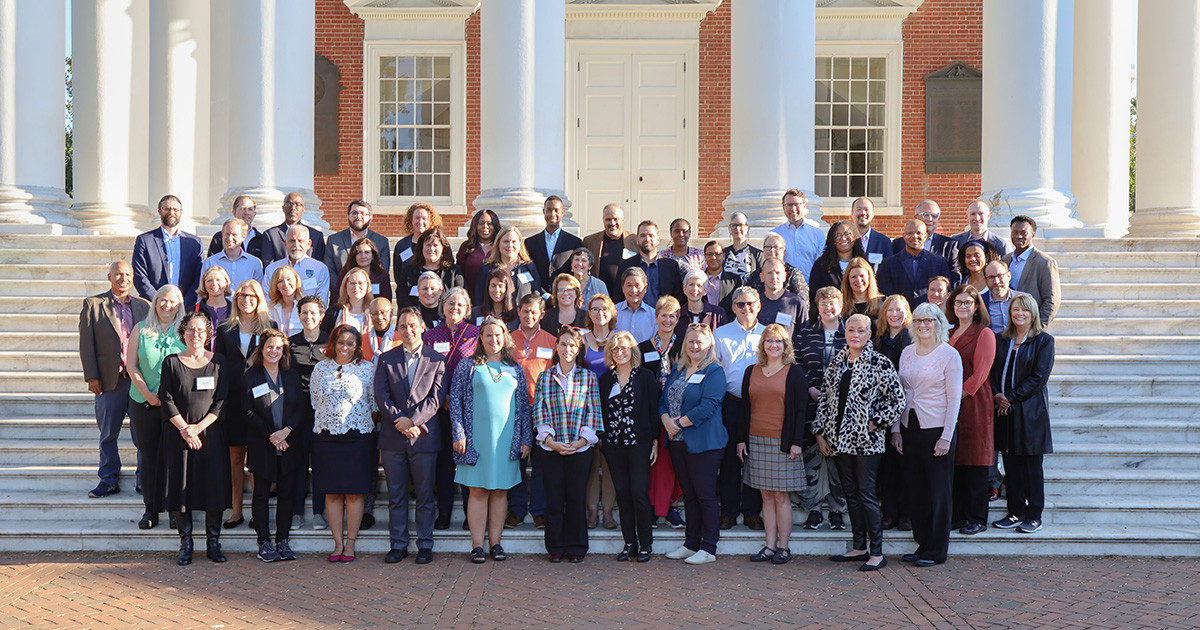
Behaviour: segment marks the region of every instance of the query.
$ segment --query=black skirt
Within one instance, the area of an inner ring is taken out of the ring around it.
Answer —
[[[377,434],[350,431],[345,434],[336,435],[323,432],[311,434],[311,451],[313,491],[318,494],[367,494],[376,482],[378,465]]]

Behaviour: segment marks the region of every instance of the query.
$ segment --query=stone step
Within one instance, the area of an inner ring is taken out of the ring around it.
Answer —
[[[17,248],[0,241],[0,265],[18,264],[25,265],[57,265],[61,264],[82,265],[107,265],[117,260],[131,261],[132,248],[108,249],[95,248],[83,249],[68,249],[44,247],[39,243],[31,243],[29,248]]]
[[[1169,398],[1165,397],[1144,398],[1136,397],[1122,398],[1119,402],[1111,396],[1092,397],[1050,398],[1050,414],[1056,423],[1060,419],[1090,419],[1115,421],[1158,420],[1193,420],[1200,416],[1200,402],[1194,397]]]
[[[135,238],[130,236],[116,235],[72,235],[36,236],[5,234],[0,234],[0,248],[11,249],[20,249],[29,248],[75,250],[102,249],[132,251]]]
[[[19,442],[8,442],[0,451],[0,466],[27,465],[41,465],[45,466],[72,465],[84,463],[98,463],[99,459],[97,442],[86,443],[75,440],[40,440],[24,440]],[[123,462],[136,462],[136,451],[131,440],[121,439],[119,447],[119,455]]]
[[[16,313],[41,314],[73,314],[78,315],[82,306],[82,298],[73,296],[0,296],[0,315]]]
[[[1061,277],[1061,286],[1064,300],[1083,299],[1161,300],[1169,300],[1173,299],[1188,300],[1200,299],[1200,284],[1183,282],[1174,277],[1151,283],[1139,281],[1134,282],[1091,279],[1084,278],[1075,282]]]
[[[1053,437],[1056,444],[1068,443],[1081,445],[1098,444],[1104,445],[1159,444],[1169,443],[1178,444],[1200,444],[1200,426],[1188,419],[1133,418],[1127,416],[1111,419],[1102,419],[1091,417],[1060,418],[1052,415],[1052,425]],[[1052,406],[1052,414],[1056,411]]]
[[[85,281],[96,280],[104,281],[107,286],[107,265],[103,263],[97,264],[74,264],[70,263],[58,264],[30,264],[26,263],[16,264],[0,264],[0,278],[12,280],[81,280]]]
[[[1109,299],[1064,299],[1060,306],[1059,317],[1143,317],[1160,314],[1169,315],[1173,317],[1200,317],[1200,299],[1173,299],[1165,297],[1161,299],[1144,299],[1140,300],[1115,298]]]
[[[1152,336],[1175,335],[1186,335],[1195,331],[1196,317],[1181,317],[1169,310],[1163,312],[1164,316],[1152,317],[1115,317],[1109,316],[1087,317],[1065,316],[1055,318],[1051,325],[1051,331],[1057,336],[1087,336],[1125,334],[1131,334]],[[1153,311],[1144,311],[1142,315],[1153,315]]]
[[[1037,239],[1035,245],[1038,249],[1056,256],[1063,253],[1082,252],[1095,253],[1146,252],[1200,252],[1200,239],[1192,238],[1130,238],[1110,239],[1065,237],[1067,238]]]
[[[72,372],[57,372],[29,371],[17,372],[5,371],[0,373],[0,381],[6,390],[18,392],[31,393],[87,392],[82,371]]]
[[[1089,500],[1093,497],[1107,498],[1116,497],[1127,497],[1140,500],[1144,497],[1194,497],[1196,484],[1200,482],[1200,472],[1193,471],[1189,472],[1171,470],[1135,469],[1107,470],[1058,470],[1050,469],[1045,471],[1045,487],[1048,495],[1056,497],[1055,504],[1073,503],[1077,500]],[[1048,463],[1052,455],[1045,458]]]
[[[7,351],[20,351],[36,353],[45,351],[52,352],[73,352],[77,355],[79,348],[79,336],[76,325],[69,329],[52,332],[12,331],[0,331],[0,347]],[[7,319],[16,315],[0,316],[0,323]],[[73,318],[78,322],[78,314]]]
[[[1142,376],[1144,375],[1116,377],[1108,375],[1064,375],[1052,374],[1050,378],[1049,391],[1051,397],[1068,397],[1072,396],[1095,397],[1108,395],[1119,401],[1126,396],[1153,397],[1157,396],[1182,397],[1200,391],[1200,376],[1192,375],[1182,376],[1172,375]]]
[[[28,278],[0,275],[0,296],[24,296],[39,297],[43,296],[66,297],[74,297],[82,304],[83,297],[97,295],[109,290],[111,286],[107,279],[102,265],[101,273],[94,277],[89,277],[84,280],[53,278],[30,282]]]
[[[0,354],[0,373],[5,372],[39,370],[47,372],[69,372],[81,374],[81,364],[78,351],[12,351],[2,350]]]
[[[1200,526],[1200,503],[1196,499],[1161,496],[1142,498],[1136,496],[1122,497],[1071,497],[1069,505],[1059,505],[1054,498],[1047,496],[1047,510],[1043,513],[1043,520],[1047,527],[1112,525],[1136,527],[1172,527],[1195,528]]]
[[[29,417],[94,417],[94,396],[86,390],[86,384],[80,381],[78,388],[73,387],[70,393],[15,393],[7,391],[0,391],[0,418]]]
[[[34,333],[37,337],[46,332],[62,332],[75,331],[76,340],[78,340],[78,330],[79,314],[59,314],[15,313],[0,317],[0,331],[7,332],[13,332]]]
[[[1083,266],[1071,267],[1060,266],[1060,282],[1123,282],[1134,284],[1155,285],[1159,283],[1195,283],[1200,281],[1200,267],[1192,266],[1179,266],[1159,267],[1149,270],[1140,268]]]
[[[1078,444],[1069,442],[1064,444],[1055,444],[1054,453],[1045,457],[1044,466],[1046,470],[1074,470],[1089,469],[1098,471],[1128,469],[1149,469],[1185,472],[1200,472],[1200,444],[1152,444],[1122,445]]]
[[[1115,268],[1143,269],[1150,271],[1161,268],[1200,266],[1200,251],[1164,250],[1149,250],[1145,251],[1098,252],[1090,251],[1065,251],[1052,254],[1060,268],[1100,267]]]
[[[1117,355],[1069,355],[1057,354],[1052,372],[1057,375],[1102,375],[1123,376],[1136,369],[1138,374],[1149,376],[1160,375],[1177,375],[1200,374],[1200,356],[1152,355],[1143,354],[1136,357]]]
[[[1128,360],[1143,355],[1156,355],[1171,354],[1187,356],[1200,356],[1200,335],[1154,335],[1116,334],[1116,331],[1108,335],[1057,335],[1056,322],[1052,322],[1048,331],[1055,335],[1055,346],[1056,356],[1071,355],[1122,355]],[[1134,333],[1130,330],[1122,330],[1123,333]],[[1137,369],[1131,366],[1131,370]]]

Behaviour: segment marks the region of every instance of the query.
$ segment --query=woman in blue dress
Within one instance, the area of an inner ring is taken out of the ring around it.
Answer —
[[[532,441],[531,407],[524,373],[513,357],[513,341],[503,320],[487,316],[480,325],[478,343],[470,359],[459,362],[452,379],[449,400],[451,430],[456,468],[455,482],[469,487],[467,513],[473,548],[470,557],[473,563],[485,563],[484,534],[491,541],[490,554],[494,560],[501,561],[507,557],[500,541],[508,509],[507,491],[521,481],[519,462],[529,455]]]

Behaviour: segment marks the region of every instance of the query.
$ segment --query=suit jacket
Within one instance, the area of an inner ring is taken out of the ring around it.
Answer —
[[[956,286],[961,279],[959,272],[959,243],[954,239],[938,233],[929,234],[930,246],[924,250],[946,259],[949,273],[934,275],[945,275],[950,281],[951,288]],[[904,238],[893,239],[893,256],[904,251],[905,247]]]
[[[134,273],[134,286],[141,297],[150,301],[158,289],[169,283],[166,253],[161,228],[156,228],[138,236],[135,241],[131,263]],[[186,309],[190,311],[194,307],[203,259],[201,241],[197,236],[180,231],[179,236],[180,263],[178,287],[182,293]]]
[[[583,246],[582,239],[564,230],[560,227],[558,236],[553,252],[546,252],[545,230],[526,238],[525,245],[528,253],[542,278],[542,290],[547,292],[551,290],[550,284],[559,273],[569,273],[571,254],[575,249]]]
[[[610,295],[621,296],[619,278],[609,278],[602,271],[600,264],[600,258],[606,232],[601,231],[585,236],[582,240],[582,246],[588,248],[591,252],[595,261],[591,275],[605,283]],[[624,249],[633,252],[637,252],[636,235],[630,232],[622,231],[623,245]]]
[[[670,258],[658,257],[656,263],[658,274],[658,294],[659,298],[669,295],[675,297],[682,304],[686,304],[686,299],[682,290],[682,273],[678,262]],[[622,260],[618,267],[618,283],[621,276],[626,270],[640,265],[642,259],[640,255]],[[652,308],[656,305],[650,304]]]
[[[244,373],[240,390],[241,408],[247,411],[247,463],[252,473],[265,481],[276,481],[276,468],[274,464],[276,450],[269,440],[270,435],[276,431],[267,396],[254,397],[253,389],[268,382],[264,367],[252,366]],[[292,429],[287,439],[289,447],[282,455],[283,468],[286,474],[296,474],[308,463],[302,448],[297,448],[306,432],[311,432],[311,410],[306,410],[309,400],[301,384],[300,374],[294,370],[279,370],[283,393],[283,425]]]
[[[878,264],[888,257],[894,254],[892,241],[885,235],[873,229],[872,228],[863,251],[868,255],[868,262],[871,262],[871,254],[879,254],[878,262],[871,263],[877,271]]]
[[[338,278],[342,268],[348,258],[350,249],[354,245],[348,228],[330,236],[326,242],[324,256],[320,258],[330,270],[330,279]],[[379,251],[381,263],[385,271],[389,270],[391,265],[391,254],[388,238],[369,229],[367,229],[367,237],[376,247]]]
[[[253,244],[258,245],[253,241],[261,234],[254,226],[250,226],[243,243],[243,250],[247,253],[251,254],[261,259],[259,251],[251,251],[250,247]],[[206,257],[211,256],[216,254],[224,249],[221,231],[217,231],[211,238]]]
[[[1039,455],[1053,452],[1048,405],[1048,380],[1053,367],[1055,351],[1054,339],[1049,333],[1043,333],[1026,340],[1018,349],[1014,360],[1012,386],[1005,382],[1003,373],[1012,340],[998,335],[995,359],[990,372],[992,391],[1004,394],[1011,404],[1008,414],[996,413],[994,420],[995,448],[998,452],[1022,455]]]
[[[918,266],[916,278],[910,276],[909,259],[908,254],[897,254],[886,259],[880,265],[877,277],[879,289],[883,295],[900,294],[906,298],[911,309],[927,301],[926,293],[929,279],[936,276],[944,276],[954,281],[946,258],[923,249],[918,258]]]
[[[286,233],[290,226],[284,223],[266,230],[252,240],[246,251],[256,254],[263,263],[264,268],[274,262],[288,257],[285,244]],[[324,261],[325,251],[325,241],[323,233],[319,228],[305,225],[309,230],[311,245],[307,255],[319,261]]]
[[[985,240],[993,246],[997,250],[997,254],[1002,257],[1006,255],[1011,251],[1012,247],[1005,239],[989,229],[986,236]],[[981,240],[972,237],[970,230],[952,236],[952,238],[957,242],[960,255],[963,248],[967,243],[973,240]]]
[[[422,343],[411,389],[408,383],[407,367],[403,357],[402,347],[398,346],[378,356],[374,387],[377,406],[383,418],[379,427],[378,447],[382,450],[400,450],[407,439],[396,428],[394,423],[397,418],[407,417],[416,425],[422,427],[422,433],[411,446],[418,452],[435,452],[440,450],[446,427],[442,426],[444,418],[437,413],[445,399],[448,382],[445,357]]]
[[[120,375],[121,342],[120,337],[120,323],[117,318],[111,290],[102,294],[84,299],[79,321],[79,352],[85,379],[100,378],[102,391],[110,391],[116,388]],[[130,298],[133,324],[135,325],[146,317],[151,307],[151,302],[131,294]],[[136,362],[135,356],[128,359]]]
[[[1061,302],[1061,293],[1058,266],[1056,261],[1036,248],[1031,246],[1018,284],[1010,288],[1029,293],[1038,304],[1039,310],[1039,318],[1043,326],[1048,326],[1055,316]],[[1001,259],[1007,264],[1011,264],[1013,253],[1009,253]]]

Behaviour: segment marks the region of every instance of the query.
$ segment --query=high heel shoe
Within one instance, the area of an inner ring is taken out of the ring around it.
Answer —
[[[625,544],[621,552],[616,556],[616,560],[622,562],[628,561],[630,557],[636,554],[635,545],[633,544]]]

